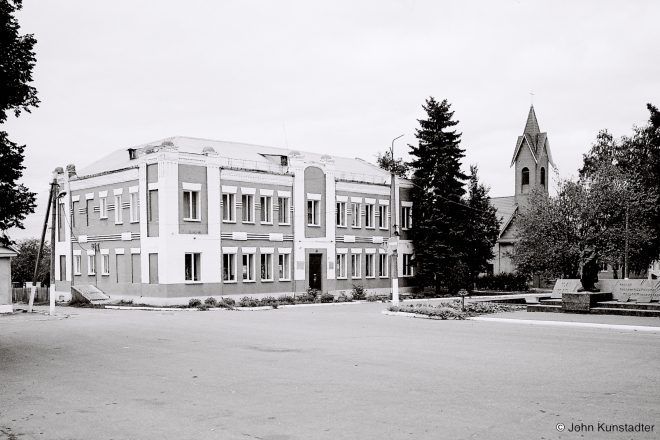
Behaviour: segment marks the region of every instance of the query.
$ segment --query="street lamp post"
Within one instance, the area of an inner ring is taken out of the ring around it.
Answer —
[[[393,144],[394,146],[394,141],[404,136],[403,134],[392,140],[391,148],[390,152],[391,156],[391,196],[391,221],[390,238],[388,241],[388,252],[392,250],[392,266],[391,275],[392,297],[392,303],[395,307],[399,305],[398,283],[398,237],[399,237],[397,216],[398,214],[398,207],[396,203],[396,176],[394,167],[395,163]]]

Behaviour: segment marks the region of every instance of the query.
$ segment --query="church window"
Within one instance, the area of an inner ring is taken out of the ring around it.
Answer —
[[[529,169],[525,167],[525,168],[522,169],[522,185],[528,185],[529,183]]]
[[[541,185],[545,185],[546,176],[545,175],[545,169],[543,166],[540,171],[540,181]]]

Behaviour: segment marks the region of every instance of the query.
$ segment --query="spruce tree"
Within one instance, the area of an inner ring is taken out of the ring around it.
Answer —
[[[463,199],[465,192],[464,183],[468,177],[460,171],[464,150],[460,148],[461,134],[452,129],[459,122],[452,120],[454,112],[450,110],[450,104],[445,100],[439,103],[431,96],[423,106],[428,118],[418,120],[420,127],[416,130],[417,146],[409,145],[414,159],[410,162],[414,187],[412,191],[413,205],[413,218],[411,234],[415,248],[416,284],[421,287],[446,283],[455,265],[466,258],[464,235],[465,231],[466,210]]]

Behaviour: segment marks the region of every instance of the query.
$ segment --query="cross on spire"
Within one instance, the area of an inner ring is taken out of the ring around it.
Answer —
[[[534,95],[533,90],[529,93],[531,96],[531,104],[533,107],[533,97]]]

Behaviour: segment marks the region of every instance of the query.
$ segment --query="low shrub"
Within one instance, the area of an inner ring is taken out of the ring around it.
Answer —
[[[475,285],[477,290],[515,291],[525,291],[529,290],[528,281],[527,277],[524,275],[513,273],[500,273],[495,275],[490,274],[482,276],[476,278]]]
[[[209,307],[216,307],[218,303],[216,299],[212,297],[209,297],[205,299],[204,304]]]
[[[275,304],[276,305],[278,304],[278,300],[270,295],[259,300],[260,305],[265,306],[271,306]]]
[[[278,296],[277,300],[280,305],[291,305],[296,304],[296,299],[291,295],[285,295]]]
[[[200,299],[194,298],[192,298],[189,300],[188,307],[193,308],[194,308],[198,307],[202,305],[202,301]]]
[[[246,296],[244,296],[239,300],[238,305],[240,307],[255,307],[259,306],[258,300],[254,298]]]
[[[223,304],[229,307],[230,308],[235,306],[236,304],[235,300],[232,298],[224,298],[224,296],[219,304]]]
[[[202,304],[197,307],[199,311],[205,311],[209,310],[210,307],[206,304]]]
[[[433,306],[428,304],[422,304],[399,306],[392,306],[387,309],[391,311],[413,313],[425,315],[440,319],[463,319],[473,316],[517,310],[523,306],[485,302],[479,302],[469,303],[465,305],[465,312],[462,311],[462,305],[460,300],[454,300],[441,303],[437,306]]]
[[[323,293],[322,295],[321,293],[320,299],[321,303],[330,303],[334,302],[334,295],[333,295],[329,293]]]
[[[352,300],[352,298],[347,296],[346,294],[342,292],[338,297],[337,300],[337,302],[351,302]]]
[[[366,296],[366,301],[371,302],[376,302],[380,300],[380,299],[379,295],[375,294],[370,294]],[[355,299],[354,297],[353,299]]]
[[[364,286],[360,285],[353,285],[353,288],[351,292],[353,300],[363,300],[366,298]]]

